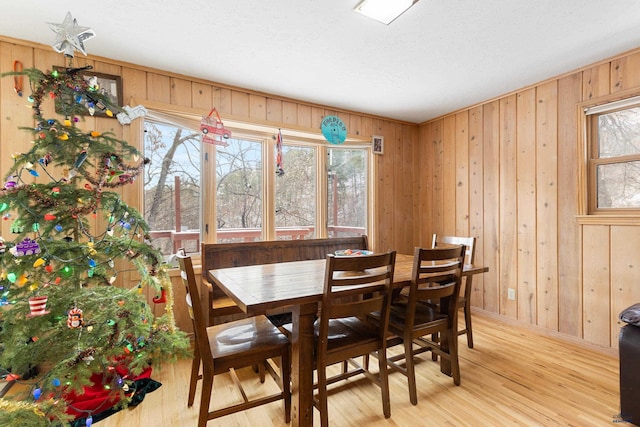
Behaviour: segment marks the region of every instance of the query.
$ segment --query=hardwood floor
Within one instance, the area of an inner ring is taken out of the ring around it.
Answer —
[[[405,376],[397,372],[390,374],[391,400],[391,419],[385,419],[382,412],[379,389],[365,379],[356,378],[335,385],[329,397],[330,425],[338,426],[595,426],[619,425],[619,367],[617,358],[546,336],[478,314],[474,316],[474,350],[466,347],[466,337],[460,337],[461,386],[456,387],[451,378],[440,373],[438,363],[432,362],[430,353],[422,354],[417,368],[418,378],[418,406],[410,405]],[[184,360],[174,364],[166,365],[154,372],[153,378],[164,384],[137,407],[125,410],[99,422],[100,427],[177,426],[196,426],[198,402],[191,408],[186,407],[190,360]],[[285,426],[282,403],[274,403],[238,414],[210,421],[207,426]],[[215,398],[226,399],[233,395],[231,382],[227,376],[216,377]],[[241,371],[243,381],[255,383],[256,391],[277,386],[268,382],[261,386],[251,370]],[[314,424],[319,425],[319,414],[315,411]]]

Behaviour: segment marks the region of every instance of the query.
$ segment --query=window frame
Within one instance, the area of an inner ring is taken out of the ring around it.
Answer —
[[[598,224],[602,223],[611,224],[617,223],[624,224],[630,219],[640,218],[640,208],[598,208],[597,203],[597,167],[603,165],[625,163],[633,161],[640,161],[640,154],[599,158],[599,129],[598,116],[640,106],[640,92],[628,92],[579,104],[578,109],[579,120],[581,125],[579,156],[580,161],[578,179],[579,186],[578,197],[578,219],[581,224]]]

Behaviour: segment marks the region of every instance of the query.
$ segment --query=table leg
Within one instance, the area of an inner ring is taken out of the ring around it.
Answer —
[[[292,350],[292,426],[304,427],[313,425],[313,353],[314,340],[313,325],[318,308],[316,302],[293,307],[293,319]]]

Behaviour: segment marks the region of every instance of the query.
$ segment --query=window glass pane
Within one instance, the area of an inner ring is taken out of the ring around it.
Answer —
[[[152,161],[144,168],[144,216],[151,229],[152,244],[157,247],[166,255],[174,253],[178,247],[183,247],[189,252],[198,252],[200,229],[200,191],[201,181],[200,177],[201,163],[200,149],[201,141],[199,132],[168,124],[145,120],[144,131],[144,155]]]
[[[600,115],[598,118],[599,137],[598,144],[599,158],[607,158],[638,154],[640,153],[640,107],[637,107]]]
[[[216,146],[216,174],[217,242],[224,242],[260,240],[262,228],[262,166],[262,146],[261,142],[242,139],[229,139],[227,147]]]
[[[634,162],[616,163],[598,165],[596,169],[598,185],[597,186],[597,202],[598,208],[640,208],[640,161],[632,161]]]
[[[275,198],[275,210],[276,238],[282,240],[309,238],[313,237],[315,228],[317,183],[316,176],[316,150],[311,147],[305,147],[282,145],[282,156],[285,173],[275,178],[276,193]]]
[[[329,237],[354,236],[366,234],[367,218],[367,182],[366,157],[367,151],[363,149],[350,149],[328,148],[328,233]]]

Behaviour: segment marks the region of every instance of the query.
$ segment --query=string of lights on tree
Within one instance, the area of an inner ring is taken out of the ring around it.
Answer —
[[[32,134],[28,150],[12,154],[13,163],[0,190],[0,214],[4,221],[10,221],[11,240],[0,237],[0,305],[7,306],[0,313],[0,374],[12,381],[21,381],[20,376],[36,367],[45,366],[34,381],[22,381],[29,389],[29,396],[14,400],[0,399],[0,426],[19,419],[24,425],[46,425],[53,420],[64,423],[74,419],[69,413],[81,413],[88,427],[101,407],[87,412],[72,402],[98,374],[103,387],[114,396],[104,402],[121,401],[125,404],[136,391],[137,384],[134,378],[153,363],[187,355],[188,340],[175,326],[171,285],[161,254],[150,243],[148,226],[139,212],[126,204],[116,190],[134,182],[148,162],[137,149],[110,132],[83,129],[83,116],[100,112],[107,117],[117,117],[121,123],[130,123],[129,109],[113,105],[94,83],[83,77],[89,66],[74,67],[73,52],[78,50],[85,54],[83,42],[94,35],[90,28],[80,27],[68,13],[63,24],[50,24],[57,36],[54,48],[68,57],[68,67],[44,72],[33,68],[18,72],[29,78],[31,93],[26,99],[33,110],[34,126],[19,128]],[[164,305],[165,314],[157,318],[144,297],[145,287],[158,293],[152,302]],[[51,101],[61,118],[45,118],[42,106]],[[116,281],[127,272],[137,283],[132,288]]]

